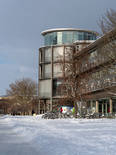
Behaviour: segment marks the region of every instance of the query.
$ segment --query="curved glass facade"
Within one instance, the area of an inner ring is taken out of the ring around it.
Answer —
[[[92,32],[88,32],[74,31],[62,31],[60,32],[50,32],[45,34],[44,37],[44,44],[45,46],[56,45],[66,44],[70,44],[78,40],[96,40],[96,34]]]

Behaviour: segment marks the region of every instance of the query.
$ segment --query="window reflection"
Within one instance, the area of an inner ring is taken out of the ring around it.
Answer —
[[[63,31],[59,32],[54,32],[48,33],[44,36],[44,40],[45,46],[55,45],[58,44],[58,45],[63,44],[71,44],[76,41],[79,40],[96,40],[96,36],[93,32],[89,32],[73,31]]]

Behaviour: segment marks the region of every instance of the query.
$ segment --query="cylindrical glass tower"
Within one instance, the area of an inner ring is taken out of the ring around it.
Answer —
[[[41,109],[41,111],[39,110],[40,113],[46,112],[47,111],[52,110],[57,103],[57,101],[61,96],[61,92],[57,89],[58,87],[61,83],[62,73],[61,66],[59,60],[60,59],[64,57],[67,50],[71,52],[73,49],[76,43],[78,43],[78,47],[81,48],[83,44],[84,46],[96,40],[96,37],[97,33],[93,31],[82,30],[78,29],[68,28],[61,28],[59,29],[52,29],[41,32],[44,38],[44,47],[41,47],[39,50],[39,100],[40,104],[39,109]]]

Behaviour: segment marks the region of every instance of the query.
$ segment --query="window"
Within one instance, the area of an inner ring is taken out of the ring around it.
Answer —
[[[45,66],[44,70],[45,68],[44,72],[45,70],[44,74],[45,78],[50,78],[51,76],[51,64],[45,64]]]
[[[54,79],[53,82],[53,96],[56,96],[61,95],[61,87],[60,87],[62,83],[62,81],[58,79]]]
[[[53,52],[54,50],[53,56],[53,60],[56,61],[63,59],[63,47],[54,47],[54,48]]]
[[[53,69],[53,76],[56,77],[61,77],[62,76],[62,72],[61,65],[59,63],[55,63],[57,64],[54,64]]]
[[[74,49],[73,48],[72,46],[68,46],[66,47],[65,48],[65,61],[69,61],[72,57],[72,54],[69,53],[72,53]]]
[[[51,55],[52,51],[51,48],[46,48],[45,51],[45,62],[50,62],[51,60]]]
[[[59,44],[59,45],[62,44],[71,44],[76,41],[79,40],[96,40],[96,35],[94,33],[90,32],[84,32],[80,31],[76,30],[78,31],[69,31],[53,32],[45,34],[44,38],[45,46],[47,46]]]
[[[57,32],[57,44],[60,44],[58,45],[62,44],[62,32]]]
[[[42,97],[51,97],[51,80],[43,80],[39,82],[39,96]]]
[[[80,40],[84,40],[84,33],[82,32],[78,32],[79,41]]]
[[[53,33],[49,33],[44,36],[44,41],[46,46],[52,45],[56,45],[57,43],[57,33],[55,32],[51,32]]]
[[[64,33],[63,31],[62,42],[64,44],[69,44],[73,43],[73,32],[69,31],[65,31]]]
[[[79,41],[79,37],[78,32],[75,31],[73,34],[73,42],[77,41],[78,39]]]
[[[40,64],[39,72],[40,74],[39,73],[40,79],[49,78],[51,77],[51,64],[42,64],[41,66]]]
[[[40,53],[39,58],[40,62],[44,62],[44,50],[42,50],[44,49],[40,50]]]

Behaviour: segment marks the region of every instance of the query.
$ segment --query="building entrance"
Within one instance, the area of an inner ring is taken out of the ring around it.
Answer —
[[[109,103],[102,103],[100,104],[99,105],[99,113],[106,114],[110,112],[110,107]]]
[[[101,113],[103,115],[108,115],[106,114],[110,113],[110,107],[109,100],[103,100],[99,101],[99,113]]]

